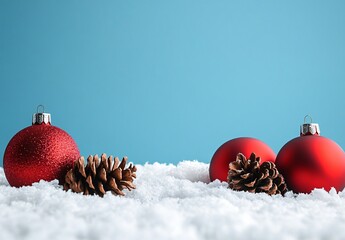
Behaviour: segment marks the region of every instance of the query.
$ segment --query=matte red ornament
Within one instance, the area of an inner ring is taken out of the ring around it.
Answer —
[[[3,160],[5,174],[8,181],[11,186],[19,187],[21,186],[30,185],[35,182],[42,180],[50,181],[56,179],[63,183],[65,174],[73,165],[74,160],[78,159],[80,155],[77,145],[70,135],[63,130],[57,127],[51,125],[50,114],[44,112],[40,113],[37,110],[37,113],[33,115],[33,125],[28,127],[20,131],[11,139],[6,148]]]
[[[210,176],[210,180],[213,181],[217,179],[221,181],[227,181],[227,179],[229,168],[229,163],[236,160],[237,153],[243,153],[248,159],[252,152],[261,157],[260,164],[264,162],[269,161],[274,162],[276,156],[272,149],[268,145],[261,141],[257,139],[248,137],[239,137],[241,138],[236,138],[229,141],[220,146],[213,156],[210,165],[209,172]]]
[[[304,123],[301,127],[300,137],[295,138],[285,144],[279,152],[276,159],[276,165],[280,173],[283,175],[288,188],[296,193],[309,193],[316,188],[324,188],[327,192],[333,187],[338,191],[344,190],[345,184],[345,153],[339,145],[330,139],[320,136],[320,132],[318,124],[312,123]]]

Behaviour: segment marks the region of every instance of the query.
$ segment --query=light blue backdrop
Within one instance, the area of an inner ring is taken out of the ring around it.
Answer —
[[[106,153],[121,156],[128,155],[130,160],[136,163],[153,162],[167,162],[176,163],[185,159],[195,159],[208,163],[215,150],[225,141],[240,136],[251,136],[261,139],[271,146],[276,153],[289,140],[297,136],[305,115],[310,114],[321,127],[322,135],[333,139],[345,149],[345,1],[284,1],[156,0],[100,1],[50,0],[34,1],[0,0],[0,72],[1,88],[0,153],[3,153],[8,142],[14,134],[31,123],[31,115],[39,104],[45,104],[47,112],[52,114],[53,124],[69,132],[78,144],[83,155]]]

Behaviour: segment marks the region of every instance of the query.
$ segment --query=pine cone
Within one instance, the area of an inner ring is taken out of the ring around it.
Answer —
[[[127,157],[123,158],[120,164],[117,156],[113,161],[112,155],[107,158],[106,154],[101,154],[101,161],[97,155],[94,156],[90,155],[87,159],[87,164],[85,168],[84,157],[81,157],[74,162],[73,168],[69,170],[65,176],[64,191],[70,189],[74,192],[81,193],[85,195],[92,195],[96,194],[103,197],[107,190],[116,195],[125,195],[122,191],[125,187],[129,190],[136,188],[132,181],[136,178],[136,167],[131,164],[125,169]]]
[[[274,163],[272,162],[265,162],[260,165],[260,157],[256,157],[255,153],[251,154],[248,160],[241,152],[237,156],[236,161],[231,162],[229,165],[229,169],[228,178],[229,188],[239,191],[246,191],[255,193],[264,192],[270,195],[279,194],[284,195],[287,191],[287,187],[284,180],[283,176],[279,173]]]

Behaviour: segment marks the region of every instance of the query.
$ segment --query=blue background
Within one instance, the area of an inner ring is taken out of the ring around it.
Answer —
[[[345,1],[280,1],[178,0],[78,1],[72,0],[34,1],[0,0],[0,76],[1,84],[0,153],[2,154],[12,136],[21,129],[31,124],[31,116],[38,104],[44,104],[47,112],[52,113],[52,123],[70,133],[77,143],[83,155],[106,153],[120,156],[129,155],[129,160],[136,163],[153,162],[167,162],[176,163],[185,159],[195,159],[208,163],[216,149],[227,140],[241,136],[250,136],[258,138],[270,145],[276,153],[286,142],[299,135],[299,126],[307,113],[320,124],[322,135],[331,138],[344,148],[345,144],[344,110],[345,100]]]

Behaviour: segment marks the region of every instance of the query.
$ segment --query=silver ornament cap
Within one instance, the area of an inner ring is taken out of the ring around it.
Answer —
[[[320,135],[320,129],[319,124],[315,123],[312,123],[312,118],[308,115],[307,114],[304,118],[304,122],[300,127],[300,136],[313,135]],[[311,119],[309,123],[307,123],[307,118]]]
[[[44,110],[44,106],[42,105],[38,105],[37,108],[37,112],[33,114],[32,121],[32,125],[49,124],[51,124],[51,115],[49,113],[45,113]]]

